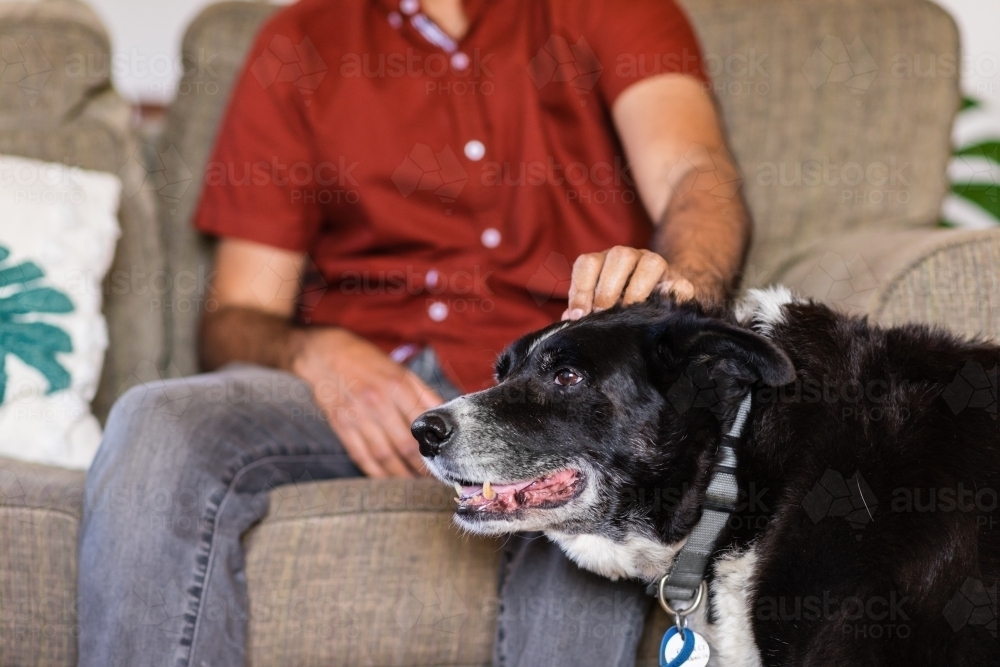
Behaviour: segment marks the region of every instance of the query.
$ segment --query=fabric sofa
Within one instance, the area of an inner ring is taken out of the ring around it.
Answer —
[[[800,292],[885,323],[927,322],[967,335],[1000,336],[1000,230],[959,231],[936,228],[950,149],[950,126],[960,100],[957,75],[959,36],[948,14],[926,0],[684,0],[700,36],[757,228],[744,282],[747,287],[783,281]],[[276,8],[264,3],[228,2],[207,8],[191,25],[184,40],[185,77],[159,137],[141,137],[134,128],[129,107],[110,87],[109,38],[94,13],[76,0],[36,0],[32,2],[0,1],[0,151],[118,173],[126,186],[121,211],[123,234],[104,295],[112,342],[94,411],[103,419],[116,397],[136,383],[196,373],[194,346],[197,312],[213,298],[207,290],[211,245],[192,231],[188,222],[200,192],[200,176],[234,76],[256,29]],[[450,524],[451,493],[432,482],[356,481],[299,483],[277,489],[268,516],[244,537],[248,548],[247,576],[252,603],[249,663],[257,665],[369,665],[379,667],[470,667],[490,664],[499,542],[460,535]],[[84,474],[0,458],[0,667],[57,667],[76,663],[76,543]],[[158,623],[172,592],[136,588],[134,600],[122,601],[123,622]],[[656,665],[655,650],[667,618],[654,609],[640,649],[640,664]],[[940,67],[912,67],[917,60]]]

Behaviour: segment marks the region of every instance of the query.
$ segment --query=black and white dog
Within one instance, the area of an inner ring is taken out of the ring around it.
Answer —
[[[422,416],[412,427],[431,472],[458,488],[457,524],[472,532],[489,535],[542,530],[581,566],[607,577],[660,581],[700,517],[720,443],[749,392],[751,409],[736,449],[741,501],[718,541],[707,570],[708,602],[688,620],[711,644],[713,665],[945,666],[1000,665],[997,637],[997,582],[1000,575],[1000,435],[997,418],[997,373],[1000,345],[964,341],[924,326],[880,328],[814,303],[795,300],[786,289],[754,291],[731,312],[708,312],[655,297],[643,304],[596,313],[573,323],[558,323],[515,342],[496,362],[497,386],[455,400]]]

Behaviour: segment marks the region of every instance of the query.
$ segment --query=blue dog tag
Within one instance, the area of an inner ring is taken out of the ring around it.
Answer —
[[[665,634],[661,643],[660,654],[660,667],[706,667],[710,657],[710,649],[704,638],[690,629],[685,628],[679,631],[676,627],[671,627]]]

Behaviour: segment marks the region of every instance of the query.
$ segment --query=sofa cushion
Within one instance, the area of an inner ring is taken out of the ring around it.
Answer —
[[[84,473],[0,458],[0,667],[71,667],[76,664],[76,611],[77,535],[82,505]]]
[[[109,348],[98,393],[93,402],[94,413],[102,422],[118,394],[142,379],[156,380],[164,361],[163,303],[170,293],[164,287],[163,256],[152,193],[157,181],[147,174],[141,150],[133,132],[131,107],[110,89],[110,51],[107,35],[93,12],[78,0],[39,0],[35,2],[0,2],[0,31],[4,72],[0,89],[0,152],[118,174],[124,187],[119,216],[122,232],[113,265],[104,282],[104,311],[109,327]]]
[[[451,524],[454,491],[431,480],[413,481],[346,480],[280,487],[272,492],[269,515],[244,538],[248,550],[246,570],[251,604],[249,662],[255,665],[293,664],[301,667],[330,665],[382,667],[424,665],[464,667],[490,664],[497,606],[496,588],[501,541],[464,536]]]

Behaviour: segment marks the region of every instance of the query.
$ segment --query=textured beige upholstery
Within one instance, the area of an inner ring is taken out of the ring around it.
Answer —
[[[51,667],[72,666],[76,661],[76,618],[77,534],[81,511],[84,473],[18,462],[0,458],[0,667]]]
[[[250,658],[258,666],[289,664],[309,667],[382,665],[386,666],[437,665],[470,666],[488,664],[492,649],[496,607],[495,592],[501,542],[461,537],[451,522],[454,492],[432,481],[396,482],[358,480],[314,483],[307,502],[273,502],[267,519],[245,538],[249,549],[247,572],[253,608]]]
[[[700,34],[757,228],[745,282],[752,287],[782,280],[803,293],[886,323],[917,321],[943,325],[965,334],[1000,335],[1000,231],[952,232],[933,228],[943,194],[951,121],[958,104],[957,78],[944,68],[927,77],[913,74],[915,59],[943,63],[958,56],[957,34],[951,20],[933,3],[919,0],[684,0]],[[5,67],[15,54],[27,63],[0,78],[0,150],[120,172],[127,181],[121,219],[125,230],[114,269],[127,281],[109,284],[107,307],[113,347],[96,409],[103,414],[119,390],[133,381],[193,372],[196,316],[211,267],[208,244],[191,231],[189,221],[200,192],[201,174],[232,84],[253,34],[274,6],[236,1],[211,7],[193,22],[183,43],[187,70],[160,141],[137,155],[127,107],[109,88],[106,70],[71,76],[64,66],[74,54],[107,59],[107,37],[91,12],[72,0],[0,2]],[[299,485],[276,498],[267,519],[247,535],[247,575],[252,603],[250,661],[253,665],[369,665],[373,667],[468,667],[488,664],[493,639],[498,543],[459,535],[449,524],[448,494],[432,483],[351,481]],[[0,460],[0,667],[58,667],[75,664],[73,599],[81,474]],[[651,666],[666,617],[655,610],[640,649],[640,664]],[[142,277],[166,268],[173,291],[144,290]]]
[[[262,3],[226,2],[207,8],[188,29],[183,42],[185,72],[159,144],[159,152],[173,159],[165,164],[168,182],[179,185],[159,207],[160,222],[166,245],[166,261],[170,275],[189,277],[172,283],[187,287],[174,292],[172,301],[179,306],[166,313],[170,353],[168,373],[172,376],[188,375],[197,371],[195,340],[198,314],[211,295],[205,295],[206,278],[211,272],[211,243],[195,232],[190,222],[202,190],[202,174],[214,142],[216,130],[227,104],[234,80],[242,68],[245,55],[260,24],[275,11],[276,6]]]
[[[744,176],[744,187],[755,223],[755,239],[746,272],[749,287],[774,281],[773,268],[791,252],[848,231],[863,229],[905,229],[935,224],[946,188],[945,168],[950,152],[950,126],[959,104],[958,71],[922,78],[904,69],[905,62],[927,62],[956,57],[959,48],[957,31],[950,16],[934,3],[911,0],[682,0],[697,27],[735,156]]]
[[[967,231],[924,229],[899,232],[860,232],[818,243],[778,271],[778,280],[805,296],[828,302],[848,312],[869,315],[873,320],[886,325],[916,322],[943,326],[960,335],[1000,338],[1000,230]]]

